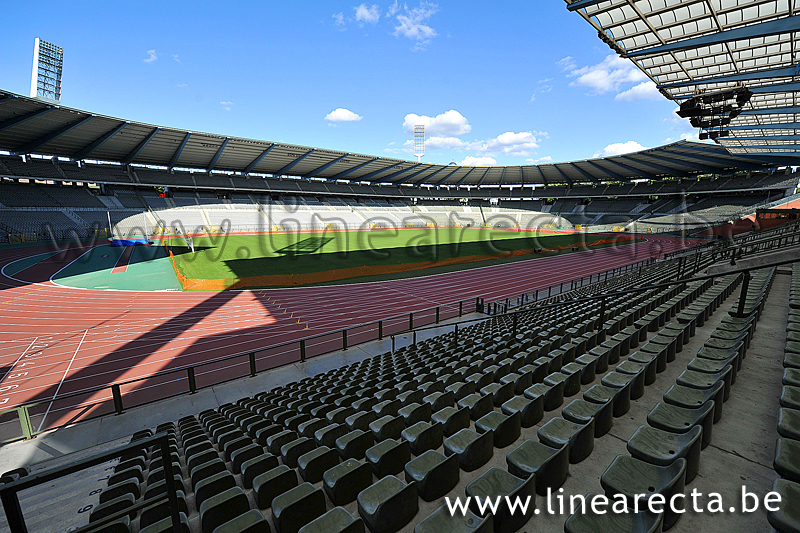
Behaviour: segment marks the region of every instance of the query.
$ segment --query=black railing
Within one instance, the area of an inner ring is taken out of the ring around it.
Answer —
[[[173,531],[181,531],[181,523],[168,437],[167,433],[160,433],[153,436],[133,442],[117,449],[36,474],[22,477],[11,483],[0,485],[0,497],[8,524],[10,533],[28,533],[19,500],[19,493],[27,489],[70,475],[123,456],[129,453],[157,446],[160,450],[165,475],[166,493],[149,498],[115,513],[99,519],[72,531],[72,533],[87,533],[98,529],[138,510],[167,501],[169,505]]]

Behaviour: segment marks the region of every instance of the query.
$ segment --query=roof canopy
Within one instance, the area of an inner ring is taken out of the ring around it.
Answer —
[[[157,126],[109,117],[51,104],[0,90],[0,149],[15,154],[38,154],[82,160],[88,159],[136,164],[236,172],[367,182],[375,184],[452,186],[517,185],[612,181],[725,173],[734,170],[755,170],[774,167],[775,163],[729,154],[723,147],[683,141],[631,154],[556,164],[482,167],[432,164],[204,133]]]
[[[695,91],[722,92],[742,84],[754,94],[726,128],[730,136],[718,138],[718,142],[733,154],[797,166],[800,153],[797,91],[800,91],[799,70],[795,32],[800,31],[800,15],[795,14],[800,5],[797,0],[567,0],[569,11],[577,11],[598,31],[600,38],[619,54],[630,59],[653,81],[665,96],[679,103],[693,96]]]

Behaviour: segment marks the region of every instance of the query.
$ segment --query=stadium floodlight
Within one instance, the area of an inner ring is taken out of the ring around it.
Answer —
[[[36,37],[35,42],[31,83],[30,97],[42,99],[57,103],[61,100],[62,75],[63,71],[63,48]]]
[[[425,153],[425,136],[424,125],[415,125],[414,130],[414,154],[420,162]]]

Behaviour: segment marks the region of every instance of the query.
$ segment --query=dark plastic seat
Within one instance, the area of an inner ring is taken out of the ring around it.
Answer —
[[[554,448],[533,440],[526,440],[506,456],[507,468],[510,473],[520,478],[525,479],[534,474],[537,494],[544,496],[549,488],[554,491],[563,485],[567,477],[569,469],[569,445],[565,444],[559,448]]]
[[[281,448],[281,455],[284,463],[291,468],[296,468],[298,457],[311,451],[316,447],[315,441],[305,437],[301,437],[284,445]]]
[[[459,458],[459,464],[461,469],[467,472],[472,471],[486,464],[491,458],[493,454],[493,434],[492,430],[479,434],[469,429],[464,429],[444,440],[444,447],[445,455],[449,456],[456,454]]]
[[[387,415],[378,419],[370,424],[369,427],[375,438],[376,442],[380,442],[389,439],[400,439],[402,430],[406,427],[403,416],[397,416]]]
[[[201,527],[203,533],[212,533],[216,528],[237,517],[249,511],[249,504],[246,496],[240,487],[233,487],[206,500],[199,507]]]
[[[293,488],[298,486],[297,476],[294,470],[284,465],[280,465],[255,477],[253,483],[254,498],[257,506],[261,509],[266,509],[270,507],[273,499],[279,495]]]
[[[443,436],[448,437],[463,429],[468,428],[470,423],[470,407],[464,407],[462,408],[448,407],[432,414],[431,421],[441,423],[443,428]]]
[[[348,428],[352,431],[357,429],[363,431],[369,431],[369,424],[378,419],[377,415],[374,411],[371,410],[365,411],[358,412],[346,418],[345,422]]]
[[[778,434],[781,436],[789,439],[800,440],[800,411],[792,409],[780,408],[778,414]]]
[[[279,462],[277,457],[271,454],[262,454],[252,459],[248,460],[243,463],[241,468],[242,474],[242,480],[244,487],[248,489],[252,488],[252,484],[255,477],[278,466]]]
[[[355,518],[342,507],[336,507],[301,528],[298,533],[365,533],[365,526],[363,520],[359,517]]]
[[[410,427],[419,422],[425,422],[429,421],[432,413],[430,404],[426,403],[412,403],[401,408],[398,413],[403,419],[406,427]]]
[[[271,505],[272,509],[273,520],[278,533],[297,533],[300,528],[326,513],[325,495],[321,489],[315,489],[311,483],[304,483],[274,498]]]
[[[711,389],[696,389],[675,384],[662,396],[665,403],[685,408],[700,408],[709,400],[714,400],[714,423],[718,422],[722,415],[722,407],[724,391],[724,383],[720,380]]]
[[[280,455],[282,446],[299,438],[296,432],[289,430],[283,430],[266,438],[266,446],[269,452],[275,455]]]
[[[697,409],[690,409],[659,402],[647,416],[647,421],[650,426],[665,431],[683,434],[689,432],[694,425],[702,427],[701,449],[705,448],[710,442],[712,433],[714,408],[714,401],[710,400]]]
[[[506,401],[510,399],[514,396],[514,383],[493,383],[484,387],[480,390],[480,394],[490,396],[495,407],[499,407]]]
[[[454,400],[457,401],[469,395],[474,393],[476,389],[474,382],[456,382],[446,387],[446,391],[454,393]]]
[[[618,418],[626,414],[630,408],[630,403],[629,388],[618,389],[600,384],[596,384],[583,393],[583,398],[588,402],[600,404],[611,403],[612,407],[613,416]]]
[[[456,401],[454,392],[449,390],[444,392],[434,392],[423,397],[423,402],[430,405],[431,413],[439,411],[447,407],[452,407]],[[430,419],[429,415],[428,419]]]
[[[629,393],[630,400],[635,400],[641,397],[644,392],[644,371],[634,375],[613,371],[606,374],[601,380],[601,384],[605,386],[620,389],[622,396],[626,395],[625,389],[629,389]]]
[[[628,441],[627,447],[628,451],[633,457],[658,466],[667,466],[673,463],[677,458],[683,458],[687,460],[686,471],[686,483],[690,483],[695,477],[699,469],[702,427],[694,426],[690,431],[684,434],[676,434],[645,426],[641,426]]]
[[[601,477],[601,483],[607,496],[612,497],[617,494],[622,494],[626,496],[628,503],[628,509],[635,508],[637,495],[661,494],[667,503],[663,506],[664,512],[664,528],[671,528],[678,520],[682,513],[673,511],[669,503],[674,494],[683,494],[685,485],[686,469],[686,459],[678,458],[669,465],[663,466],[654,465],[626,455],[618,455]],[[679,512],[683,508],[684,502],[683,498],[677,498],[675,502]],[[638,504],[640,509],[646,508],[647,503],[646,499]]]
[[[234,478],[229,471],[225,470],[199,481],[195,488],[195,502],[197,507],[201,506],[204,501],[213,496],[237,485]]]
[[[330,500],[335,505],[345,505],[355,500],[359,492],[365,489],[372,484],[372,471],[369,464],[360,462],[353,459],[349,459],[323,473],[323,487]]]
[[[729,365],[721,372],[716,374],[712,374],[690,370],[686,370],[677,377],[676,384],[683,386],[697,389],[708,390],[715,386],[717,382],[723,382],[724,386],[723,397],[723,401],[727,401],[730,392],[731,378],[731,366]]]
[[[363,518],[372,533],[394,533],[410,522],[418,512],[417,488],[415,483],[404,484],[401,480],[391,475],[386,477],[359,493],[357,498],[359,515]]]
[[[538,383],[533,385],[524,391],[524,397],[535,400],[539,397],[543,397],[543,407],[544,411],[552,411],[558,408],[563,404],[564,398],[564,383],[562,382],[555,385],[549,385],[542,383]]]
[[[214,529],[212,533],[272,533],[268,522],[258,510],[251,510],[230,520]]]
[[[472,498],[470,508],[473,513],[481,515],[475,499],[497,498],[498,496],[507,497],[513,502],[518,498],[524,504],[528,502],[527,512],[523,513],[518,508],[512,515],[504,498],[500,504],[497,512],[493,514],[493,528],[496,533],[512,533],[522,528],[534,514],[535,504],[535,481],[534,476],[522,480],[500,468],[491,468],[478,478],[468,484],[465,490],[467,496]],[[488,515],[488,510],[484,509]]]
[[[775,454],[773,464],[775,471],[782,477],[794,482],[800,482],[800,441],[787,438],[778,438],[776,443]]]
[[[515,395],[521,395],[525,389],[533,384],[533,373],[529,372],[521,373],[513,372],[502,377],[500,381],[503,384],[512,383]]]
[[[544,444],[553,448],[560,448],[564,445],[569,443],[570,453],[570,463],[575,464],[585,459],[592,452],[594,445],[594,420],[584,425],[574,423],[563,419],[559,417],[555,417],[537,430],[537,434],[540,441]]]
[[[773,485],[773,491],[778,493],[780,499],[779,510],[775,511],[768,511],[767,516],[769,524],[780,533],[797,533],[800,529],[800,499],[800,484],[786,479],[776,479]]]
[[[379,443],[367,450],[365,456],[367,461],[371,466],[376,477],[381,478],[390,475],[396,474],[402,471],[404,466],[411,459],[410,444],[406,441],[397,441],[390,438]]]
[[[459,482],[459,467],[458,458],[455,454],[447,457],[434,450],[429,450],[409,462],[404,467],[406,483],[415,482],[420,498],[429,502],[440,498],[451,491]]]
[[[91,512],[89,516],[89,521],[93,522],[122,511],[134,505],[136,500],[132,494],[124,494],[97,506]],[[125,516],[131,519],[135,518],[136,512],[134,511]]]
[[[609,402],[602,404],[595,403],[580,399],[575,399],[562,410],[562,415],[564,419],[579,424],[587,424],[594,419],[594,435],[596,439],[603,436],[611,429],[613,422],[613,403]]]
[[[489,514],[482,518],[468,510],[464,516],[459,512],[452,516],[446,505],[440,507],[426,518],[418,523],[414,529],[414,533],[493,533],[493,517]]]
[[[543,417],[544,396],[539,396],[534,399],[531,399],[520,396],[516,396],[503,404],[501,408],[502,413],[506,415],[512,415],[515,413],[520,413],[520,423],[521,427],[526,428],[531,427],[539,422]]]
[[[519,412],[509,415],[502,414],[495,411],[491,411],[483,417],[475,422],[475,426],[478,433],[493,432],[493,445],[498,448],[503,448],[513,443],[519,438],[521,431],[521,416]]]
[[[418,423],[401,431],[402,438],[409,443],[412,453],[417,456],[429,450],[439,449],[443,442],[443,433],[442,424],[438,422],[431,424],[427,422],[418,422]]]
[[[780,398],[780,405],[782,407],[800,410],[800,387],[783,386]]]
[[[368,430],[366,432],[359,429],[356,429],[338,438],[335,443],[339,454],[343,459],[364,459],[365,451],[374,445],[374,437],[372,432]]]
[[[146,527],[141,527],[140,533],[174,533],[172,518],[168,517]],[[186,513],[179,513],[179,517],[181,525],[180,533],[190,533],[189,522]],[[129,526],[125,531],[130,531]],[[127,516],[124,518],[129,521]]]
[[[335,424],[330,424],[316,431],[314,435],[314,440],[317,446],[326,446],[329,448],[335,448],[335,443],[337,439],[349,432],[349,428],[345,424],[341,424],[333,423]]]
[[[475,393],[460,399],[457,403],[459,408],[467,407],[470,411],[470,418],[473,420],[477,420],[492,410],[493,404],[493,395],[483,395],[479,393]]]
[[[300,475],[304,480],[310,483],[316,483],[322,480],[323,474],[327,470],[336,466],[339,462],[339,455],[336,450],[325,447],[320,447],[300,456],[297,460],[297,464]]]
[[[564,533],[600,533],[604,532],[625,533],[658,533],[662,532],[663,513],[656,514],[646,511],[622,513],[615,513],[610,511],[610,506],[599,509],[602,513],[594,512],[590,504],[597,495],[593,493],[585,494],[586,506],[578,506],[575,513],[569,516],[564,525]]]

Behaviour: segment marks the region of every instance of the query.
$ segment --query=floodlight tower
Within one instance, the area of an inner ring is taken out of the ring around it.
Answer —
[[[63,67],[63,48],[36,37],[35,41],[30,96],[56,103],[61,101],[61,91]]]
[[[425,136],[424,125],[415,125],[414,130],[414,154],[420,162],[425,153]]]

